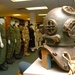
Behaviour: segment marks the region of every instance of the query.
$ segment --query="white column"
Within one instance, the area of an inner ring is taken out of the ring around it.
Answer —
[[[30,23],[32,23],[34,25],[36,22],[36,17],[34,12],[30,12]]]
[[[34,24],[33,25],[34,32],[35,40],[35,49],[36,47],[36,16],[34,12],[30,12],[30,23]]]
[[[36,16],[34,12],[30,12],[30,23],[34,24],[33,25],[33,28],[35,32],[36,24]]]

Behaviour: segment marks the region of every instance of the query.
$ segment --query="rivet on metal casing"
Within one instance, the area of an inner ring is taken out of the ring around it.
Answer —
[[[57,56],[57,54],[55,53],[52,54],[55,56]]]

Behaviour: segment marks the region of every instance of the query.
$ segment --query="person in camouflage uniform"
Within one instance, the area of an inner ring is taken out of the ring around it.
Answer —
[[[10,64],[14,63],[14,61],[12,59],[14,53],[15,43],[16,41],[14,31],[14,27],[15,21],[13,20],[11,20],[9,27],[8,25],[7,34],[8,39],[7,48],[7,63]]]
[[[28,21],[26,21],[24,27],[23,25],[22,33],[22,37],[24,44],[24,54],[25,56],[29,56],[31,54],[29,53],[28,53],[29,41],[30,40],[28,26],[27,28],[28,24]]]
[[[14,32],[16,41],[15,44],[14,55],[16,59],[20,59],[21,58],[20,54],[21,46],[21,37],[20,30],[18,26],[19,25],[19,21],[17,20],[15,21]]]
[[[3,25],[5,22],[6,21],[2,18],[0,18],[0,70],[3,70],[4,71],[8,69],[8,66],[5,66],[5,61],[6,57],[5,59],[6,55],[6,38],[5,29]]]

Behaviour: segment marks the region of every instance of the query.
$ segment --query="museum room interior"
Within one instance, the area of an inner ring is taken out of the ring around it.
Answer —
[[[74,62],[75,57],[75,53],[74,49],[75,43],[75,34],[74,36],[75,30],[75,0],[0,0],[0,75],[43,75],[58,74],[64,75],[68,74],[73,75],[75,72],[75,60]],[[24,64],[25,63],[27,64]]]

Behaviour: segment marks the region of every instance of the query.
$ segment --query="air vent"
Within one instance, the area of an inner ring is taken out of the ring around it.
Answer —
[[[17,8],[17,10],[25,10],[25,8]]]

